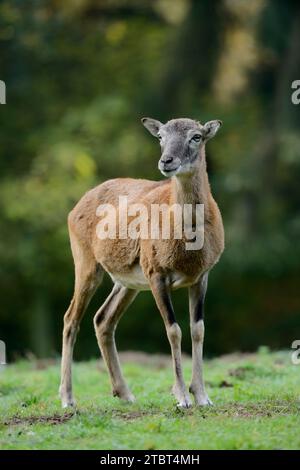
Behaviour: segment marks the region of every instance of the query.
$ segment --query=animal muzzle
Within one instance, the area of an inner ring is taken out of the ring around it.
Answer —
[[[170,155],[164,155],[164,153],[159,161],[158,167],[160,171],[167,173],[169,172],[173,172],[177,170],[179,166],[179,162],[175,160],[179,160],[178,159],[174,159],[174,157]]]

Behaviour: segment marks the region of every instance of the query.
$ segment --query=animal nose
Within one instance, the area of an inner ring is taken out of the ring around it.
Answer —
[[[171,156],[167,156],[162,159],[161,160],[162,163],[164,164],[168,164],[172,162],[173,161],[173,157]]]

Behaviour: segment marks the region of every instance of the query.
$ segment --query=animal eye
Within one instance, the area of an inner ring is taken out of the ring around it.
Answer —
[[[202,136],[199,134],[195,134],[192,138],[191,140],[196,141],[194,142],[198,142],[200,141]]]

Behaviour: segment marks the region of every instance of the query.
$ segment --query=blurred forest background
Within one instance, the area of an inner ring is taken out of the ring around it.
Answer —
[[[223,120],[224,126],[207,148],[208,168],[213,192],[223,214],[226,236],[226,251],[210,276],[206,308],[206,355],[212,355],[237,350],[252,350],[261,345],[277,348],[289,348],[292,341],[300,337],[300,212],[300,107],[291,103],[291,82],[300,78],[300,2],[292,0],[2,0],[0,4],[0,79],[7,83],[7,104],[0,107],[0,258],[0,338],[6,342],[10,359],[31,352],[39,357],[54,356],[60,353],[63,316],[73,293],[73,263],[69,246],[66,220],[68,212],[87,189],[109,178],[127,176],[162,179],[157,167],[160,148],[139,122],[144,114],[164,121],[174,117],[191,117],[203,121],[217,118]],[[143,350],[156,353],[169,351],[163,324],[150,293],[141,293],[121,321],[117,334],[118,348]],[[112,282],[107,278],[91,303],[82,325],[75,352],[77,360],[99,355],[91,318],[110,290]],[[173,295],[177,318],[183,329],[183,350],[190,352],[186,292],[180,291]]]

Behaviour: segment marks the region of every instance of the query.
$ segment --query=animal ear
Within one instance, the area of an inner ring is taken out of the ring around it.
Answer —
[[[150,118],[145,117],[141,119],[142,124],[147,128],[150,133],[156,137],[158,133],[160,128],[163,124],[160,121]]]
[[[221,126],[222,125],[222,121],[220,120],[211,120],[213,121],[209,121],[203,125],[202,129],[203,135],[206,140],[208,140],[215,136],[215,135]]]

